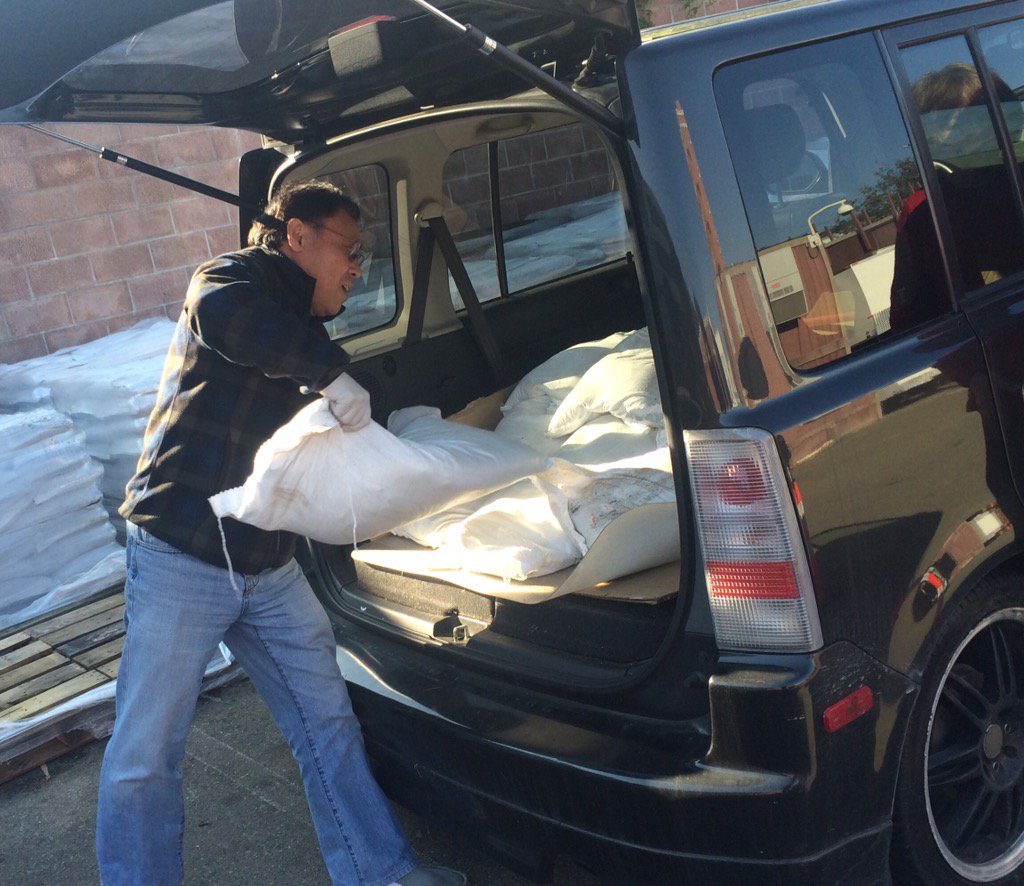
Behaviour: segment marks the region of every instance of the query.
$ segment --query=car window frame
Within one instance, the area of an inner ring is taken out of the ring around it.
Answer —
[[[341,344],[360,337],[378,333],[396,327],[402,319],[405,300],[403,296],[399,262],[398,241],[392,186],[392,175],[386,163],[375,161],[330,172],[326,177],[334,182],[347,174],[370,167],[378,169],[383,176],[383,198],[387,213],[387,224],[383,226],[389,239],[391,268],[394,294],[394,307],[393,314],[386,322],[369,327],[348,332],[343,335],[334,335],[329,327],[338,317],[331,318],[324,321],[323,325],[334,343]],[[361,196],[356,193],[355,198],[358,205]]]

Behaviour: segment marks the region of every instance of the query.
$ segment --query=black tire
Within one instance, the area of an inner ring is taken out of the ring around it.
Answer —
[[[895,883],[937,885],[982,883],[1007,884],[1024,882],[1024,577],[1008,570],[981,581],[942,621],[934,639],[903,750],[895,803],[892,869]]]

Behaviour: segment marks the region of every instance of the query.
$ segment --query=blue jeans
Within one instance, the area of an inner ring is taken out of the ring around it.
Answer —
[[[127,634],[116,687],[116,721],[101,769],[96,850],[104,885],[159,886],[181,883],[184,806],[180,765],[205,669],[221,640],[225,641],[264,699],[298,762],[325,863],[334,884],[385,886],[414,868],[412,852],[392,811],[369,770],[358,723],[336,661],[334,637],[328,619],[296,562],[254,575],[235,574],[236,592],[227,572],[181,552],[129,522],[125,619]]]

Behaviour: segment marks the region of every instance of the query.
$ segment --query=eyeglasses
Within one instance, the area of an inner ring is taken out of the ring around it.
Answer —
[[[361,242],[356,242],[349,252],[348,255],[349,260],[361,267],[370,256],[369,251],[365,248]],[[351,237],[324,224],[316,223],[315,227],[328,231],[343,240],[351,242]]]

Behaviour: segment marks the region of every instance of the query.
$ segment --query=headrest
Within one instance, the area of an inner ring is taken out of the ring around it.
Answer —
[[[767,184],[777,182],[796,172],[806,152],[806,143],[804,129],[796,112],[790,105],[780,103],[745,110],[749,133],[759,165],[762,180]]]

